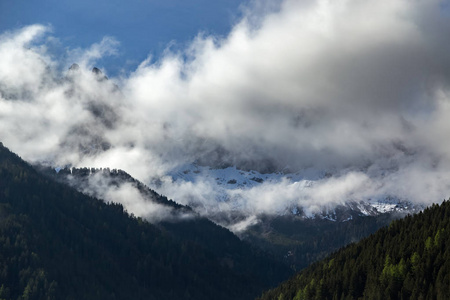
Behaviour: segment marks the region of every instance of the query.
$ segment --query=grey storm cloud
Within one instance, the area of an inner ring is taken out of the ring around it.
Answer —
[[[163,176],[174,167],[195,161],[203,163],[233,165],[262,171],[288,169],[294,171],[312,167],[333,172],[333,179],[322,179],[305,192],[285,182],[237,192],[243,202],[242,207],[252,213],[273,211],[285,203],[302,203],[308,207],[382,195],[391,195],[416,202],[429,203],[449,196],[450,144],[450,45],[446,37],[450,36],[450,5],[448,1],[395,0],[387,1],[326,0],[295,1],[285,0],[273,7],[256,3],[226,37],[200,35],[181,53],[168,52],[156,62],[150,57],[128,76],[103,80],[89,71],[102,56],[115,54],[118,42],[109,36],[87,49],[68,50],[67,57],[81,66],[76,74],[67,71],[70,63],[56,61],[45,46],[51,35],[47,26],[34,25],[0,35],[0,141],[28,160],[60,165],[121,168],[145,182],[154,177]],[[182,186],[169,180],[163,190],[182,200],[189,192],[213,206],[209,185]],[[281,203],[275,201],[276,195],[283,195]]]

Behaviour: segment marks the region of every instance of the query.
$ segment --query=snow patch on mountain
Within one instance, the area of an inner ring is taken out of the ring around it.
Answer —
[[[234,231],[238,231],[258,221],[257,216],[261,214],[284,215],[291,215],[307,219],[313,219],[318,218],[341,222],[351,220],[357,216],[373,216],[385,213],[396,212],[407,213],[416,211],[422,208],[405,200],[378,191],[376,183],[363,172],[349,172],[345,174],[335,174],[311,168],[294,173],[283,172],[269,173],[262,173],[252,170],[241,170],[233,166],[225,168],[215,168],[193,164],[188,164],[177,167],[165,176],[150,183],[157,191],[170,197],[183,204],[191,206],[198,212],[211,218],[228,214],[240,215],[236,222],[228,227]]]
[[[247,171],[238,169],[234,166],[225,168],[213,168],[206,166],[201,166],[194,164],[181,165],[167,174],[175,181],[180,181],[197,182],[200,180],[210,180],[218,186],[231,190],[238,188],[242,189],[246,189],[258,186],[265,182],[274,183],[278,183],[285,179],[287,179],[293,183],[304,181],[308,178],[310,180],[317,180],[324,177],[326,173],[318,171],[314,169],[306,169],[301,172],[286,174],[282,172],[271,173],[263,174],[255,170]]]

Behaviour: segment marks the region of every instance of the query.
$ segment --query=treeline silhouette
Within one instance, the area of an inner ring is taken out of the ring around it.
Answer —
[[[418,214],[394,221],[387,227],[381,229],[374,234],[358,243],[343,248],[327,258],[308,267],[280,286],[263,294],[262,299],[361,299],[450,299],[450,202],[445,201],[440,205],[434,204]]]

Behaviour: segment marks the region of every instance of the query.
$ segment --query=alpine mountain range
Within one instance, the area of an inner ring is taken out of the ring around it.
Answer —
[[[203,31],[182,45],[172,42],[158,55],[129,59],[124,67],[108,65],[108,57],[124,55],[118,40],[109,35],[85,48],[68,48],[51,25],[30,24],[0,33],[0,247],[0,299],[213,299],[370,299],[445,299],[450,296],[447,285],[450,274],[445,237],[449,231],[448,199],[450,195],[450,45],[445,37],[450,35],[450,5],[447,0],[378,2],[353,0],[271,1],[255,0],[242,6],[239,17],[224,36]],[[415,228],[417,240],[407,228]]]

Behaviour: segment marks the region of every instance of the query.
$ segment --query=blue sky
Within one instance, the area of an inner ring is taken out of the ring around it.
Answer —
[[[163,1],[149,0],[100,0],[96,1],[78,0],[44,0],[36,1],[14,0],[0,0],[0,32],[11,30],[37,23],[52,26],[52,35],[58,38],[62,48],[86,48],[95,43],[99,42],[105,36],[112,36],[120,43],[117,55],[98,62],[106,68],[109,74],[116,74],[122,69],[128,71],[132,70],[149,55],[157,58],[170,43],[175,48],[182,48],[200,32],[221,36],[226,35],[232,27],[239,19],[242,13],[241,6],[247,4],[249,0],[167,0]]]
[[[243,2],[232,0],[153,1],[133,0],[128,1],[0,0],[0,32],[11,30],[9,34],[0,34],[0,141],[28,161],[85,167],[106,167],[123,169],[144,182],[166,175],[176,167],[202,160],[213,165],[234,165],[238,168],[263,170],[301,170],[312,168],[333,174],[305,192],[279,185],[248,191],[248,212],[271,212],[280,204],[317,207],[317,201],[343,203],[350,199],[376,199],[387,196],[419,202],[448,198],[450,187],[450,44],[450,15],[447,8],[450,0],[411,1],[407,0],[250,0]],[[180,192],[173,199],[199,199],[199,206],[223,209],[215,201],[206,206],[208,199],[215,199],[207,179],[195,186],[172,183],[169,177],[166,190]],[[191,48],[180,55],[157,56],[174,40],[173,50]],[[105,71],[110,81],[96,80],[90,69],[95,65]],[[116,57],[108,57],[112,43],[104,36],[113,36],[119,43]],[[113,146],[109,151],[86,153],[86,149],[99,149],[98,144],[104,141]],[[80,62],[80,73],[68,73],[67,69],[73,61]],[[102,116],[95,112],[95,107],[104,107]],[[208,35],[224,37],[218,43]],[[207,35],[189,42],[202,31]],[[145,61],[149,54],[154,56],[153,61]],[[249,7],[243,14],[240,5]],[[112,83],[120,87],[120,94]],[[70,80],[59,80],[66,75]]]

